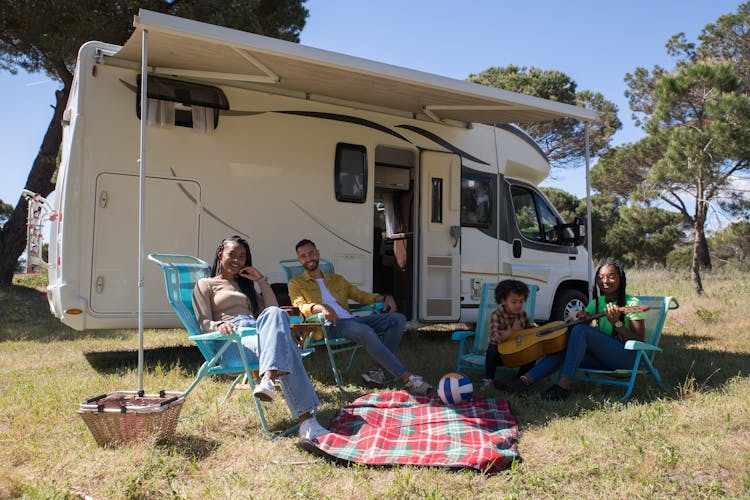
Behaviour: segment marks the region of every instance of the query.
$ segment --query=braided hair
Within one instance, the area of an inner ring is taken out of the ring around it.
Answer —
[[[622,266],[618,263],[614,261],[602,263],[596,270],[595,279],[597,285],[594,290],[594,298],[598,313],[598,297],[600,296],[599,283],[599,275],[602,268],[608,266],[614,267],[617,271],[619,278],[619,283],[617,293],[616,306],[625,306],[626,300],[626,275]],[[622,312],[619,318],[622,319]]]
[[[219,245],[218,244],[212,269],[212,275],[216,276],[220,274],[220,270],[219,265],[220,261],[220,257],[226,243],[232,241],[237,243],[245,249],[245,266],[252,266],[252,257],[248,243],[238,235],[235,235],[224,239]],[[236,279],[241,291],[245,294],[250,302],[253,315],[258,314],[259,305],[257,296],[253,281],[243,276],[237,275]]]

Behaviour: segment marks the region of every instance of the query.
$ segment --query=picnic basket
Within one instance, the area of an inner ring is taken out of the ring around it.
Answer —
[[[184,399],[181,392],[161,391],[157,394],[145,394],[141,391],[117,391],[87,399],[80,404],[78,412],[91,431],[98,445],[107,446],[132,442],[157,441],[169,438],[174,434]]]

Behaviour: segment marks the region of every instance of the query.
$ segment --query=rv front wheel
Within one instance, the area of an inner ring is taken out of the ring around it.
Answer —
[[[587,302],[587,298],[585,294],[578,290],[572,289],[566,289],[559,292],[554,302],[550,317],[550,321],[561,321],[566,319],[575,311],[584,309]]]

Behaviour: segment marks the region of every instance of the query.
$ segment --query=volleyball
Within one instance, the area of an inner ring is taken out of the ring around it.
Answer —
[[[460,404],[471,400],[473,395],[473,386],[470,379],[466,375],[459,373],[447,373],[439,380],[437,391],[440,398],[444,404]]]

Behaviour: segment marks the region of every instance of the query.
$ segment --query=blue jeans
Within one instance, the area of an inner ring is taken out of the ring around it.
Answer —
[[[257,335],[243,337],[242,344],[249,364],[258,363],[261,376],[268,370],[277,370],[279,379],[287,405],[293,417],[297,417],[318,407],[320,403],[302,361],[299,348],[292,338],[289,327],[289,318],[287,313],[278,307],[266,307],[256,320],[251,316],[237,316],[230,321],[234,324],[241,327],[257,328]],[[221,361],[224,366],[242,365],[237,344],[233,344],[224,353]]]
[[[357,316],[347,319],[339,319],[335,325],[327,323],[326,327],[332,338],[343,337],[354,341],[365,349],[376,363],[397,378],[403,377],[407,370],[394,353],[402,338],[407,319],[400,313],[376,313],[366,316]],[[378,332],[382,333],[382,341],[378,333]]]
[[[588,325],[577,325],[571,330],[566,350],[542,357],[526,375],[536,381],[551,374],[561,367],[560,376],[572,378],[578,368],[584,368],[608,370],[632,368],[637,352],[624,349],[624,345],[617,340]]]

